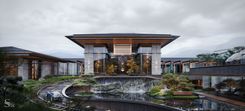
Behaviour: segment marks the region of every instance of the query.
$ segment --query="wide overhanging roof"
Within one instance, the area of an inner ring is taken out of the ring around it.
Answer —
[[[81,46],[84,47],[84,45],[104,46],[105,46],[110,50],[112,50],[113,44],[132,44],[133,48],[141,46],[150,46],[153,44],[158,44],[162,47],[163,47],[174,40],[178,38],[179,36],[168,34],[147,34],[129,33],[111,33],[107,34],[76,34],[68,36],[65,36],[69,39]]]
[[[56,61],[59,62],[57,61],[62,62],[69,62],[65,60],[60,58],[44,54],[36,52],[23,49],[11,46],[9,47],[0,47],[0,50],[2,50],[4,54],[5,52],[7,56],[12,57],[18,57],[27,59],[38,60]]]

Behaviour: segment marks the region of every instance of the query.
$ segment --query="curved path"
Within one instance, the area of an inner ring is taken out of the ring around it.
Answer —
[[[37,94],[38,98],[44,101],[45,102],[49,103],[49,101],[48,101],[46,96],[48,91],[52,91],[54,90],[60,92],[61,95],[62,93],[62,91],[64,87],[69,86],[72,84],[70,81],[62,81],[64,82],[60,82],[53,84],[45,86],[40,89]],[[63,98],[62,96],[62,101],[59,101],[52,103],[52,106],[50,108],[58,110],[62,110],[66,108],[65,105],[67,102],[67,100],[62,94]]]

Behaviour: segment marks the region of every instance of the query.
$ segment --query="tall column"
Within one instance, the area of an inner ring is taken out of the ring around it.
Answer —
[[[93,57],[94,49],[93,45],[85,45],[84,48],[85,48],[84,57],[85,57],[84,61],[85,65],[84,63],[85,70],[85,73],[83,74],[93,74],[94,72],[94,61],[93,63],[94,59]]]
[[[18,60],[20,64],[18,67],[18,76],[23,78],[21,79],[23,80],[28,80],[29,74],[29,72],[28,61],[24,59],[20,59]]]
[[[160,45],[152,45],[152,75],[161,75],[161,54],[160,49],[161,49]]]
[[[176,71],[176,65],[177,64],[173,63],[173,72],[175,75]]]

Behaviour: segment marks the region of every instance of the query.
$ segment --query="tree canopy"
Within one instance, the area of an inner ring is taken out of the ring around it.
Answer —
[[[245,49],[245,46],[239,46],[232,48],[223,50],[219,50],[212,53],[198,54],[197,57],[198,60],[202,61],[215,62],[219,65],[221,65],[225,64],[225,60],[227,59],[234,54],[239,52]]]

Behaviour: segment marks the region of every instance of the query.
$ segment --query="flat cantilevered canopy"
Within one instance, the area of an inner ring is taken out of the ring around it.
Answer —
[[[111,33],[107,34],[76,34],[68,36],[65,36],[69,39],[81,46],[84,47],[84,45],[104,46],[106,46],[110,52],[111,51],[113,50],[113,44],[132,44],[133,50],[138,47],[141,46],[150,46],[153,44],[157,44],[161,46],[162,47],[166,45],[179,37],[179,36],[172,35],[168,34],[146,34],[128,33]]]

